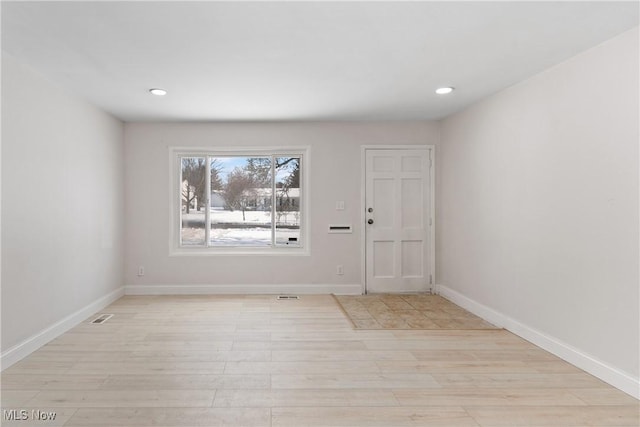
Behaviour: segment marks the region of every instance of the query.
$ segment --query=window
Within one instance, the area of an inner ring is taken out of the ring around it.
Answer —
[[[172,154],[172,163],[175,167],[176,189],[174,197],[177,208],[172,220],[174,227],[174,253],[301,253],[306,246],[304,189],[303,185],[305,150],[282,151],[278,150],[226,151],[209,152],[173,149]]]

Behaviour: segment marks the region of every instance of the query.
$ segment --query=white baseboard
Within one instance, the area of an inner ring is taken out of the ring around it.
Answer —
[[[159,285],[125,285],[125,295],[199,295],[234,294],[241,295],[252,294],[256,295],[265,294],[325,294],[348,295],[358,295],[362,294],[362,284],[356,284],[254,284],[250,285],[244,284],[229,284]]]
[[[59,321],[7,350],[1,354],[0,361],[0,365],[3,370],[9,367],[27,356],[33,352],[77,325],[92,315],[101,310],[124,295],[124,287],[120,287]]]
[[[458,292],[443,285],[436,285],[436,292],[445,298],[463,308],[497,326],[502,327],[583,370],[634,397],[640,400],[640,379],[607,364],[572,346],[520,322],[465,296]]]

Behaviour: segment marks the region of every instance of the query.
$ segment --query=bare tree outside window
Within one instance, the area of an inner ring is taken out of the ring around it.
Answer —
[[[204,204],[206,169],[206,158],[195,158],[191,157],[182,159],[182,178],[183,186],[182,190],[183,206],[185,207],[186,213],[190,213],[191,209],[199,210]]]
[[[246,211],[249,206],[255,206],[255,202],[257,195],[256,182],[251,174],[244,169],[236,167],[227,177],[227,181],[223,191],[227,207],[230,211],[238,210],[242,210],[242,221],[246,221]]]
[[[205,241],[205,220],[206,214],[202,208],[206,203],[206,173],[207,169],[205,157],[185,157],[181,159],[181,241],[183,245],[202,245]]]

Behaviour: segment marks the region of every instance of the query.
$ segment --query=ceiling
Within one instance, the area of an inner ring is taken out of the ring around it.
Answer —
[[[218,2],[150,1],[116,2],[2,2],[2,49],[56,83],[124,121],[285,121],[308,120],[417,120],[442,118],[631,28],[638,25],[639,2]],[[168,95],[156,98],[147,91],[155,86],[167,89]],[[438,86],[456,86],[452,95],[435,95]]]

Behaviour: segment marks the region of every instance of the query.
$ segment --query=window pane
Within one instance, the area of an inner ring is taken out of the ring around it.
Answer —
[[[185,157],[181,159],[181,241],[182,245],[190,246],[197,245],[203,246],[205,243],[205,209],[206,199],[205,195],[206,187],[206,158],[202,157]]]
[[[276,245],[300,246],[300,202],[301,198],[300,183],[300,166],[301,162],[299,157],[278,157],[276,160],[276,230],[275,235],[276,241]]]
[[[210,246],[271,246],[271,232],[272,228],[271,211],[272,192],[271,183],[271,159],[267,157],[219,157],[210,159],[211,167]]]

